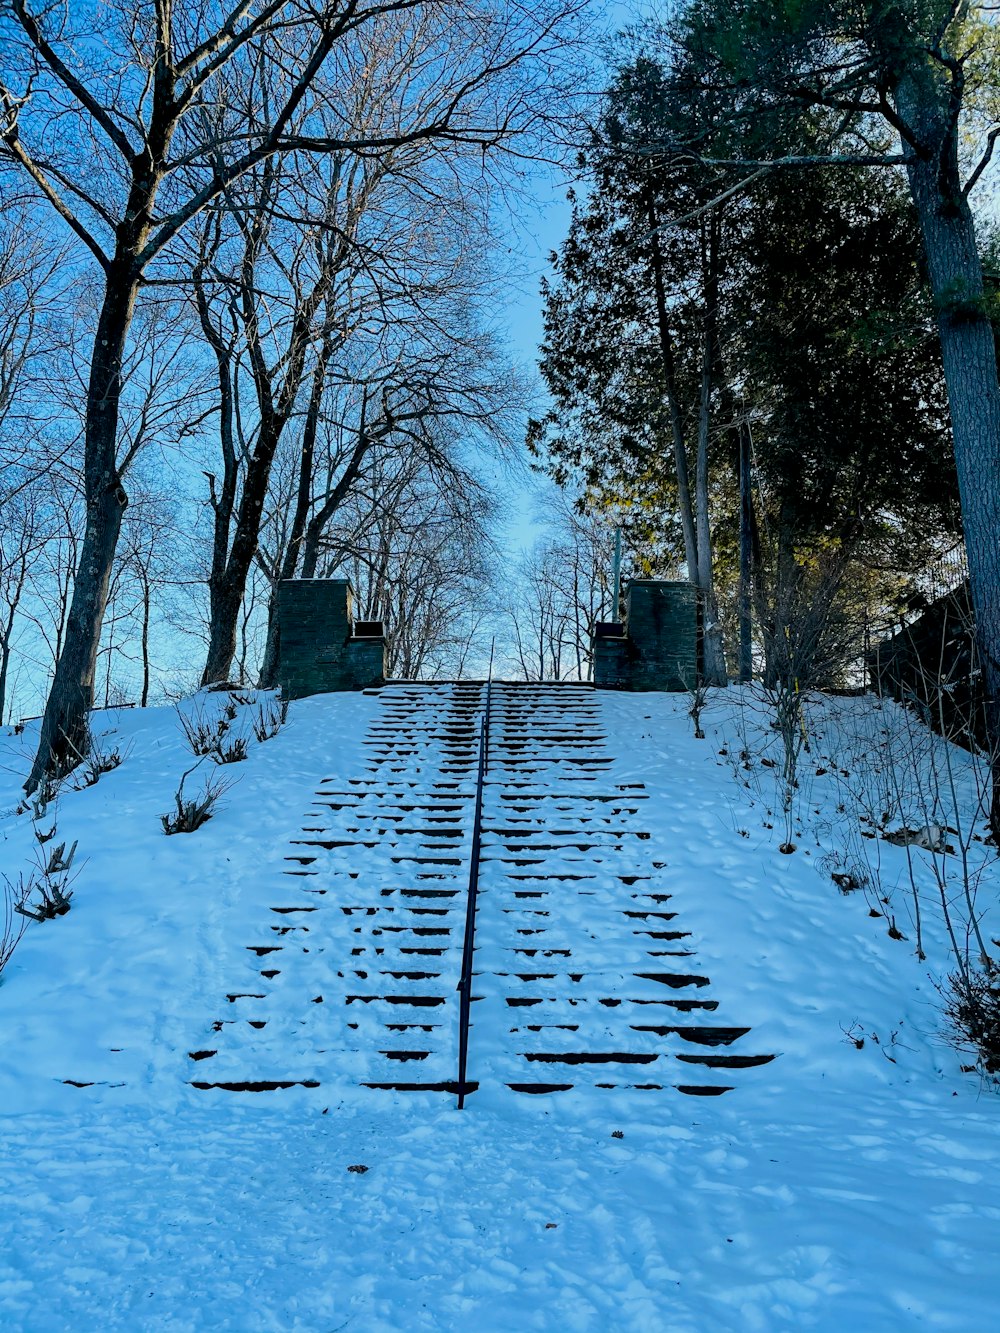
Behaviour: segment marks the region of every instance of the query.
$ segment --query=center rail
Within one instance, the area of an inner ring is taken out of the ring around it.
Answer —
[[[486,684],[485,709],[480,728],[478,769],[467,903],[461,973],[457,988],[460,994],[457,1108],[464,1109],[466,1090],[473,1090],[477,1085],[467,1085],[466,1078],[470,1021],[471,998],[481,844],[483,797],[489,754],[489,732],[493,657],[491,649],[490,669]]]

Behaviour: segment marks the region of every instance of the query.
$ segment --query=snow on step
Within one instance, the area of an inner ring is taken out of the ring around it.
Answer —
[[[367,770],[322,782],[287,853],[288,872],[258,940],[246,946],[242,972],[234,974],[234,988],[200,1047],[191,1051],[193,1085],[263,1092],[293,1086],[345,1089],[366,1086],[453,1091],[456,1068],[458,1002],[455,984],[460,970],[483,687],[473,684],[387,686],[380,693],[380,708],[366,738]]]
[[[670,872],[663,849],[655,849],[643,817],[648,797],[639,783],[616,784],[601,715],[600,696],[585,687],[495,685],[486,794],[474,988],[484,998],[473,1010],[470,1068],[483,1090],[505,1087],[520,1093],[570,1092],[584,1088],[631,1089],[643,1093],[677,1089],[697,1096],[729,1091],[733,1071],[768,1062],[773,1056],[729,1052],[748,1030],[716,1023],[709,978],[702,974],[682,923],[670,907]]]
[[[716,1016],[718,1005],[672,902],[668,853],[653,844],[645,819],[649,797],[638,782],[616,783],[598,696],[590,687],[497,684],[492,689],[468,1078],[481,1095],[567,1093],[586,1088],[717,1095],[771,1057],[740,1045],[748,1031]],[[458,998],[484,687],[474,684],[388,685],[364,743],[368,767],[321,783],[286,854],[286,874],[257,938],[234,950],[232,984],[214,1020],[189,1051],[194,1086],[249,1091],[304,1087],[456,1091]]]

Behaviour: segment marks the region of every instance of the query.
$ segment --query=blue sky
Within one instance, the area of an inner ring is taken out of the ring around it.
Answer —
[[[563,172],[553,167],[534,181],[534,199],[512,223],[510,244],[514,252],[515,275],[504,309],[498,311],[497,322],[507,338],[512,354],[537,394],[536,401],[526,404],[525,418],[544,403],[544,390],[538,371],[538,349],[543,333],[542,305],[539,287],[542,276],[551,270],[547,257],[564,240],[571,212],[566,197],[569,181]],[[537,490],[546,484],[526,474],[522,482],[505,478],[498,469],[495,483],[510,493],[511,519],[506,528],[506,544],[512,558],[531,545],[539,531]]]

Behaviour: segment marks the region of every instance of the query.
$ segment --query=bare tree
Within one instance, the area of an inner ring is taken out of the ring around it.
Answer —
[[[14,197],[5,200],[0,220],[0,466],[0,506],[50,470],[56,460],[46,436],[46,406],[42,401],[53,354],[60,355],[65,347],[65,327],[58,314],[64,298],[66,248],[46,228],[38,226],[24,200]]]
[[[363,487],[353,492],[322,539],[319,570],[324,576],[338,573],[352,580],[359,618],[381,621],[385,627],[387,675],[409,679],[459,675],[488,614],[494,578],[493,505],[482,486],[465,467],[446,461],[444,447],[439,445],[437,463],[404,450],[380,450],[369,468]]]
[[[109,609],[100,653],[105,661],[104,706],[112,704],[117,696],[134,698],[137,687],[139,707],[148,707],[153,681],[152,640],[156,627],[156,609],[164,591],[178,584],[176,553],[180,538],[173,506],[152,487],[144,482],[139,490],[133,484],[133,495],[123,523],[123,530],[109,596]],[[115,665],[125,668],[127,679],[115,678]]]
[[[214,522],[213,556],[209,582],[210,605],[209,642],[203,684],[226,678],[234,657],[240,608],[258,542],[272,464],[283,433],[294,415],[305,382],[311,379],[303,448],[304,455],[311,456],[327,366],[334,347],[339,311],[331,293],[349,250],[356,205],[348,185],[346,204],[339,194],[340,172],[335,164],[324,217],[304,220],[289,254],[287,230],[272,234],[275,207],[284,190],[279,165],[269,159],[253,177],[253,188],[239,202],[232,191],[227,197],[226,216],[238,216],[242,243],[233,274],[220,273],[218,216],[210,218],[202,239],[214,241],[214,254],[202,248],[194,274],[200,323],[215,355],[219,379],[222,479],[217,489],[214,474],[208,474]],[[240,409],[239,376],[244,369],[253,387],[253,413],[249,424]],[[213,287],[222,298],[222,318],[213,312]],[[222,321],[228,317],[233,333],[228,337]],[[278,292],[283,285],[288,291],[284,302]],[[338,217],[341,205],[349,217]],[[211,259],[212,283],[206,269]]]
[[[45,711],[39,749],[25,788],[33,791],[46,774],[68,766],[86,744],[86,715],[93,699],[96,660],[134,450],[120,441],[119,416],[124,358],[140,288],[184,227],[251,170],[284,154],[365,154],[420,140],[448,143],[472,139],[488,148],[524,123],[529,113],[525,88],[507,77],[519,62],[548,46],[554,17],[516,8],[469,10],[401,0],[369,5],[306,4],[300,0],[233,0],[224,9],[194,0],[154,0],[150,6],[81,4],[37,9],[27,0],[10,0],[1,21],[7,57],[0,89],[0,157],[45,200],[97,264],[103,286],[86,393],[83,481],[86,518],[66,635]],[[317,120],[315,107],[336,89],[336,69],[394,12],[429,26],[438,39],[427,55],[425,95],[412,98],[386,133],[357,135],[349,124],[335,134]],[[231,117],[220,136],[216,109],[233,99],[239,111],[247,88],[256,91],[252,116]]]
[[[36,490],[27,489],[3,505],[3,520],[0,530],[0,725],[6,716],[8,680],[19,606],[29,582],[34,560],[50,536],[39,509]]]
[[[469,330],[468,307],[491,279],[484,246],[488,203],[479,158],[452,152],[443,160],[435,144],[410,142],[362,159],[337,156],[280,170],[271,163],[226,195],[224,211],[208,219],[195,273],[199,314],[219,368],[222,471],[210,479],[215,538],[210,586],[210,644],[203,682],[226,676],[235,646],[237,619],[253,557],[275,585],[297,574],[314,577],[322,535],[361,474],[368,453],[385,440],[409,438],[424,453],[433,452],[422,422],[462,412],[468,422],[494,421],[506,409],[510,375],[500,367],[488,391],[484,375],[497,361],[482,337]],[[368,66],[351,70],[337,113],[373,130],[397,119],[399,105],[417,89],[424,96],[422,65],[431,33],[397,23],[385,27]],[[271,471],[288,431],[298,440],[295,489],[282,488],[269,553],[259,550],[259,536]],[[272,684],[277,660],[277,625],[273,594],[261,681]],[[239,221],[237,255],[226,273],[224,219]],[[384,83],[379,75],[390,62],[394,77]],[[240,382],[253,387],[241,396]]]
[[[514,631],[517,669],[529,680],[564,679],[591,680],[593,675],[593,638],[596,622],[610,619],[614,596],[612,568],[613,530],[610,523],[577,513],[561,495],[558,506],[547,514],[548,533],[523,558],[517,584],[508,601],[507,616]]]
[[[36,377],[46,349],[40,326],[46,321],[47,290],[63,256],[46,248],[51,238],[32,230],[23,206],[13,199],[0,218],[0,689],[0,723],[8,708],[8,684],[19,606],[31,579],[34,563],[52,533],[43,498],[45,467],[38,464],[47,452],[38,447],[38,432],[25,403],[25,381]]]
[[[425,264],[421,282],[401,284],[398,290],[376,286],[377,313],[366,320],[367,330],[350,340],[337,357],[323,363],[326,385],[319,385],[319,361],[310,390],[294,487],[286,487],[273,512],[269,555],[260,557],[272,583],[268,636],[261,679],[263,684],[274,684],[278,650],[274,590],[282,578],[315,578],[341,510],[355,490],[388,515],[396,505],[416,503],[399,490],[399,476],[424,471],[464,494],[467,469],[456,461],[455,444],[460,437],[467,453],[473,446],[501,455],[511,446],[520,384],[491,339],[477,329],[467,308],[488,270],[483,267],[468,275],[466,247],[458,237],[457,264],[448,257],[433,281]],[[380,481],[389,488],[383,497],[374,493]],[[409,522],[403,513],[395,522]]]

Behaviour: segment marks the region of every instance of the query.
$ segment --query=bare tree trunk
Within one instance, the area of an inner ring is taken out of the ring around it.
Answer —
[[[208,239],[208,230],[214,227],[217,245],[218,228],[217,219],[209,219],[201,244],[203,248],[193,275],[196,304],[203,333],[215,356],[219,396],[219,434],[222,462],[222,480],[217,487],[215,475],[208,472],[210,502],[213,513],[213,535],[211,565],[208,583],[210,638],[230,610],[223,602],[231,523],[236,501],[239,467],[235,439],[235,411],[232,360],[232,349],[213,322],[204,280],[204,270],[211,244]],[[207,667],[202,683],[206,683]]]
[[[239,615],[250,569],[257,550],[271,467],[283,432],[291,417],[304,377],[315,317],[330,290],[344,253],[340,242],[333,241],[310,288],[298,290],[276,393],[273,369],[267,364],[256,303],[261,299],[256,266],[266,235],[269,218],[260,210],[253,217],[240,269],[240,306],[260,415],[260,423],[255,446],[248,460],[228,557],[213,566],[210,582],[210,612],[209,645],[201,684],[206,685],[228,678],[236,651]],[[274,191],[274,175],[271,164],[266,165],[260,199],[269,203]]]
[[[270,689],[276,685],[279,656],[279,630],[277,614],[277,582],[294,578],[306,530],[313,483],[315,447],[320,417],[327,367],[332,350],[331,339],[327,335],[313,372],[309,403],[303,428],[295,509],[290,527],[289,538],[268,602],[268,629],[259,683],[261,688]]]
[[[916,138],[914,157],[906,170],[924,238],[930,281],[935,302],[949,404],[978,647],[987,704],[987,724],[992,754],[993,788],[990,820],[994,838],[1000,845],[1000,400],[994,332],[985,302],[983,276],[972,213],[958,173],[957,120],[943,90],[929,75],[911,74],[898,83],[894,99]]]
[[[691,577],[698,567],[698,544],[691,498],[683,423],[676,383],[675,360],[667,308],[662,256],[655,203],[650,195],[648,206],[648,215],[651,231],[651,252],[657,314],[657,324],[662,366],[671,426],[678,495],[678,504],[684,538],[686,563]]]
[[[143,677],[140,707],[144,709],[148,706],[150,683],[150,670],[149,637],[151,610],[151,591],[149,579],[143,578],[143,612],[141,638],[141,646]]]
[[[249,573],[256,551],[271,465],[279,436],[262,423],[256,446],[248,464],[243,493],[237,512],[235,532],[229,554],[220,576],[212,579],[210,634],[206,663],[201,682],[203,686],[228,679],[236,652],[240,612]]]
[[[740,546],[738,598],[739,602],[739,680],[742,685],[752,680],[752,622],[751,618],[752,576],[752,503],[751,476],[751,444],[749,424],[743,419],[738,426],[739,436]]]
[[[15,618],[15,608],[11,606],[0,642],[0,725],[3,724],[6,708],[6,702],[7,686],[12,648],[11,640]]]
[[[718,606],[714,588],[708,488],[708,451],[711,404],[713,339],[710,328],[706,326],[703,349],[697,449],[695,506],[698,561],[692,580],[699,592],[703,613],[702,664],[705,681],[713,685],[726,685],[726,670]]]
[[[709,445],[714,368],[717,362],[717,314],[718,296],[719,216],[713,211],[706,223],[707,235],[703,239],[704,323],[697,447],[695,509],[697,564],[693,579],[700,591],[705,626],[703,634],[703,668],[705,680],[712,685],[727,685],[727,673],[718,604],[714,588],[713,561],[709,504]]]
[[[42,721],[39,748],[24,788],[31,794],[46,776],[72,768],[87,746],[88,714],[93,705],[95,669],[114,559],[127,498],[119,476],[116,448],[124,350],[138,289],[138,275],[131,260],[116,259],[108,269],[104,301],[97,327],[86,406],[84,485],[87,521],[80,549],[64,644],[57,663]]]
[[[16,575],[4,594],[7,612],[5,624],[0,632],[0,725],[2,725],[6,711],[10,660],[12,655],[12,638],[19,604],[23,595],[32,553],[29,548],[23,547],[18,556],[19,567]]]

